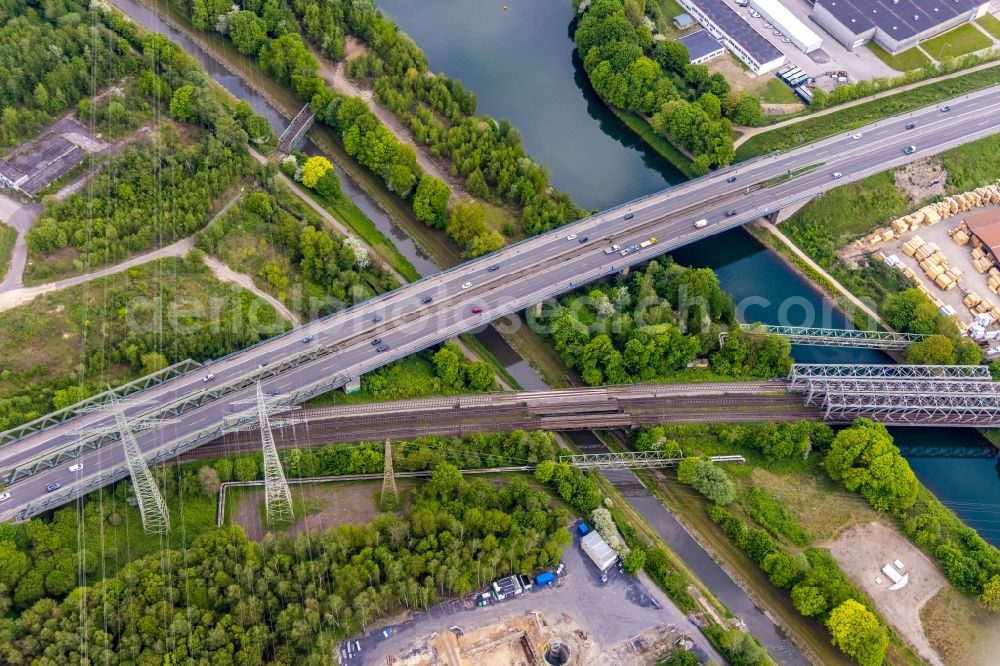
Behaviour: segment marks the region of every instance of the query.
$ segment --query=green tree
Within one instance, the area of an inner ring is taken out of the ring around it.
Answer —
[[[954,347],[950,339],[942,335],[935,334],[911,345],[906,353],[906,361],[911,364],[934,365],[949,365],[955,363],[955,354]]]
[[[141,366],[140,373],[143,375],[150,375],[169,366],[169,361],[162,353],[153,351],[141,354]]]
[[[727,505],[736,499],[735,486],[727,473],[707,458],[701,458],[698,462],[693,471],[690,484],[699,492],[711,501],[721,505]]]
[[[341,186],[340,181],[335,169],[330,168],[321,175],[316,185],[316,191],[327,199],[332,201],[337,199],[341,194]]]
[[[326,173],[332,169],[332,165],[327,158],[317,155],[307,159],[303,166],[302,171],[301,182],[307,187],[311,189],[315,189],[319,181]]]
[[[907,461],[901,456],[890,435],[883,425],[866,419],[858,419],[853,426],[839,432],[834,439],[830,450],[822,464],[832,479],[842,481],[847,489],[861,492],[875,509],[882,511],[900,511],[909,508],[916,500],[919,484]]]
[[[798,579],[800,575],[800,569],[798,561],[796,558],[783,552],[774,552],[767,555],[761,563],[761,567],[768,575],[772,583],[778,587],[786,589],[792,586]]]
[[[171,116],[176,120],[183,122],[189,122],[194,120],[194,114],[192,108],[191,101],[195,91],[194,85],[184,85],[176,90],[171,98],[170,109]]]
[[[229,17],[227,24],[230,38],[238,50],[245,55],[256,55],[267,40],[267,29],[265,21],[252,12],[243,10]]]
[[[256,459],[251,456],[239,456],[235,461],[233,466],[235,479],[242,482],[254,480],[258,477],[258,464]]]
[[[492,387],[494,382],[494,371],[491,365],[483,360],[476,360],[469,365],[467,369],[467,376],[469,388],[476,391],[485,391]]]
[[[883,662],[889,639],[885,627],[881,625],[877,617],[861,604],[851,598],[833,609],[827,622],[834,645],[862,666],[880,666]]]
[[[815,617],[824,614],[828,608],[828,604],[826,599],[821,590],[817,587],[803,584],[798,584],[792,590],[792,597],[793,603],[800,613],[808,617]]]
[[[451,195],[451,190],[445,183],[425,173],[420,179],[412,203],[415,216],[419,220],[437,228],[443,228],[445,224],[448,201]]]
[[[1000,573],[993,576],[984,586],[979,598],[980,605],[985,609],[993,613],[1000,613]],[[1,557],[0,561],[4,561]]]
[[[624,558],[623,565],[626,571],[630,575],[635,575],[645,565],[646,559],[646,551],[642,548],[631,548]]]

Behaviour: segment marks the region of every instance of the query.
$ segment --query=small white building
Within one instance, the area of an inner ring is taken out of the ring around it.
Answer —
[[[711,60],[723,54],[725,49],[720,42],[716,39],[706,30],[702,29],[685,36],[678,38],[677,41],[685,45],[688,50],[690,64],[702,64]]]
[[[804,52],[809,53],[820,48],[822,44],[822,40],[820,36],[800,20],[778,0],[750,0],[750,6],[758,12],[770,23],[785,36],[798,48]]]
[[[603,538],[596,530],[592,530],[581,539],[581,546],[586,554],[591,558],[601,572],[605,571],[612,566],[613,566],[618,557],[617,553],[609,546]]]

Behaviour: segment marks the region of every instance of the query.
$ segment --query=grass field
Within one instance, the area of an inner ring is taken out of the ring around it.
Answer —
[[[782,104],[792,104],[800,102],[792,90],[784,83],[776,78],[770,78],[760,91],[761,101],[765,103]]]
[[[928,639],[947,666],[957,666],[967,664],[989,664],[989,659],[984,657],[982,650],[986,639],[1000,635],[1000,617],[990,614],[981,608],[971,599],[962,595],[949,585],[945,586],[920,609],[920,617]]]
[[[903,113],[995,84],[1000,74],[1000,65],[949,79],[942,80],[822,116],[813,117],[779,128],[753,136],[736,150],[736,161],[744,160],[777,150],[783,150],[821,139],[840,132],[852,130],[886,117]]]
[[[1000,177],[1000,136],[994,135],[949,150],[939,155],[943,167],[948,173],[946,188],[949,193],[958,193],[968,191]]]
[[[988,13],[976,20],[976,21],[981,27],[998,39],[1000,39],[1000,20],[993,14]]]
[[[0,281],[2,281],[6,275],[12,256],[17,234],[16,230],[12,227],[0,223]]]
[[[923,42],[922,47],[930,56],[939,60],[948,57],[956,57],[984,49],[992,46],[992,41],[975,26],[967,23]]]
[[[913,47],[895,55],[890,54],[873,41],[865,45],[872,53],[890,67],[900,72],[904,72],[921,68],[932,61],[917,48]]]

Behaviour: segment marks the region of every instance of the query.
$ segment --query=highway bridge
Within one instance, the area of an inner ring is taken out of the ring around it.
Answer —
[[[1000,85],[949,101],[949,113],[930,107],[855,130],[861,138],[844,133],[783,153],[764,156],[622,205],[402,287],[210,364],[212,380],[202,381],[203,370],[182,375],[135,394],[142,399],[126,409],[125,417],[171,416],[176,420],[134,435],[147,461],[160,461],[219,437],[234,402],[249,397],[259,380],[266,391],[286,394],[296,403],[338,387],[372,369],[602,277],[820,195],[834,185],[843,184],[1000,131]],[[114,416],[92,412],[31,432],[24,431],[0,450],[0,477],[14,479],[20,469],[35,467],[39,472],[23,477],[8,489],[12,496],[0,505],[0,519],[31,516],[126,476],[124,454],[114,435],[79,435],[83,429],[107,424]],[[605,250],[613,243],[627,248],[653,238],[658,242],[626,256]],[[62,462],[75,454],[83,467],[72,473]],[[42,471],[41,460],[60,462]],[[917,147],[912,155],[902,152],[909,144]],[[60,488],[46,492],[56,482]]]

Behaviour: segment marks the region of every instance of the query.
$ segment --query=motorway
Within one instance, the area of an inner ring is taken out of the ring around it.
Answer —
[[[790,205],[816,197],[828,189],[1000,131],[1000,85],[950,101],[950,112],[931,107],[859,129],[859,140],[845,133],[789,152],[759,158],[597,214],[407,285],[215,362],[210,367],[215,379],[203,383],[203,371],[182,376],[139,394],[146,403],[126,406],[129,418],[154,412],[159,406],[236,379],[271,373],[279,361],[322,345],[334,351],[262,381],[264,391],[284,393],[325,382],[324,389],[349,377],[357,377],[382,365],[632,265],[743,224]],[[8,488],[12,496],[0,505],[0,520],[31,516],[124,476],[122,447],[114,444],[81,454],[82,470],[72,474],[65,462],[17,481]],[[160,460],[176,453],[178,442],[189,442],[193,435],[210,429],[244,408],[231,404],[252,394],[246,388],[187,411],[175,422],[135,434],[147,460]],[[83,438],[79,429],[106,425],[114,419],[103,413],[90,413],[14,441],[0,450],[0,479],[73,446]],[[625,257],[604,252],[611,242],[624,247],[656,236],[658,243]],[[378,352],[372,342],[377,336],[389,351]],[[779,183],[781,175],[803,171],[810,170]],[[53,481],[63,485],[54,493],[45,492]],[[902,152],[909,144],[918,147],[912,156]],[[703,229],[693,226],[701,218],[709,220]]]

